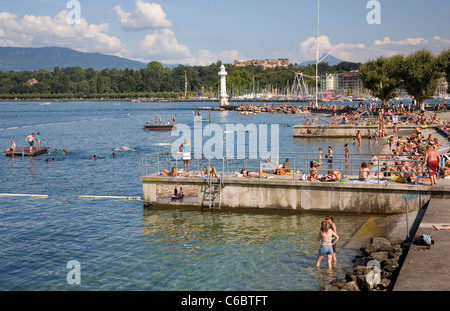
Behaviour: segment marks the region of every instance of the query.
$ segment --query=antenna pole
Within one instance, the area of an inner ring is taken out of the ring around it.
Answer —
[[[316,100],[315,107],[318,107],[318,78],[319,80],[318,73],[319,53],[320,48],[320,44],[319,42],[320,38],[319,25],[320,19],[319,15],[320,5],[320,0],[318,0],[318,8],[317,27],[317,42],[316,61],[316,84]]]

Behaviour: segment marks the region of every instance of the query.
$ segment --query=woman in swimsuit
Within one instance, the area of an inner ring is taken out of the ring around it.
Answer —
[[[316,267],[319,268],[321,260],[327,255],[327,262],[329,271],[332,269],[332,264],[333,246],[339,239],[338,235],[331,229],[329,229],[326,221],[322,221],[320,231],[318,237],[318,241],[322,241],[319,250],[316,263]],[[331,240],[335,237],[334,241]]]

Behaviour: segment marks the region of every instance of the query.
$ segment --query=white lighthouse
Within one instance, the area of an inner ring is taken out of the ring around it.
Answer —
[[[226,92],[226,79],[227,73],[225,70],[225,66],[222,64],[220,69],[222,70],[218,73],[220,77],[220,101],[219,105],[221,106],[224,105],[228,105],[228,96]]]

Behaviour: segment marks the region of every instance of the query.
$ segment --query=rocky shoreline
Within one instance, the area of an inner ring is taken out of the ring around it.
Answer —
[[[353,266],[352,271],[347,272],[343,279],[337,279],[333,280],[322,289],[325,291],[388,291],[392,290],[411,243],[406,241],[391,241],[382,237],[372,237],[369,244],[364,248],[360,248],[361,254],[353,259]]]

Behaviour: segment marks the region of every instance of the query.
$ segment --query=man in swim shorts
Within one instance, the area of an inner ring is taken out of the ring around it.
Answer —
[[[431,142],[427,147],[427,149],[425,153],[425,158],[424,162],[426,163],[429,173],[430,178],[431,186],[434,186],[436,183],[436,177],[440,162],[440,157],[439,153],[435,150],[434,146]]]
[[[32,134],[26,137],[25,141],[28,142],[28,143],[30,147],[29,152],[32,153],[34,143],[35,143],[34,133],[32,133]]]

